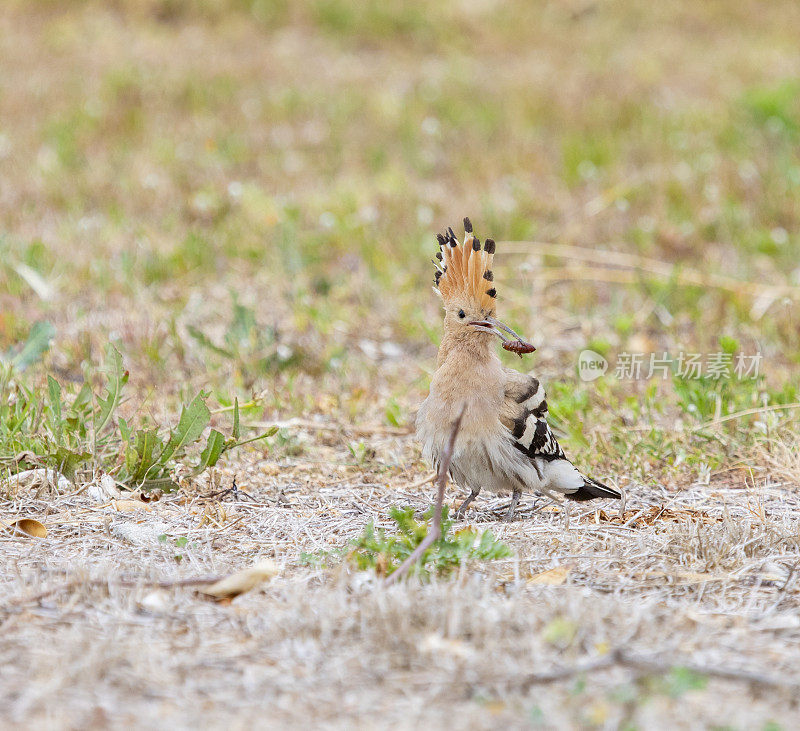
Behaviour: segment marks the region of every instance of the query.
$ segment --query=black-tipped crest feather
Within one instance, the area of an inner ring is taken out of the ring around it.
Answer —
[[[462,241],[456,238],[452,227],[448,227],[436,237],[441,249],[434,264],[443,273],[437,280],[437,287],[446,305],[457,293],[472,299],[477,309],[493,315],[495,309],[496,289],[486,290],[481,281],[494,281],[491,269],[494,251],[494,242],[488,240],[482,251],[481,241],[473,232],[472,221],[467,217],[464,222],[466,232]]]

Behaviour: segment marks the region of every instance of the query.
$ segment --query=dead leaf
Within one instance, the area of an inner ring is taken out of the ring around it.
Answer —
[[[150,510],[150,507],[146,503],[136,500],[120,499],[122,500],[112,500],[111,505],[114,509],[120,512],[123,512],[135,510]]]
[[[564,584],[574,564],[563,564],[530,577],[527,581],[527,585],[538,585],[559,586]]]
[[[96,503],[105,503],[114,498],[120,498],[122,494],[111,475],[103,475],[99,480],[89,485],[87,489],[87,495]]]
[[[168,611],[170,607],[167,595],[163,590],[154,590],[147,593],[139,602],[139,606],[145,610],[154,613],[164,613]]]
[[[265,581],[277,575],[279,569],[272,560],[264,559],[251,567],[234,573],[200,590],[203,593],[219,601],[231,600],[237,596],[253,589]]]
[[[463,659],[467,659],[475,654],[473,648],[462,640],[443,637],[435,633],[430,633],[424,637],[419,647],[425,652],[434,655],[440,655],[444,653]]]
[[[33,519],[26,518],[19,519],[11,523],[0,521],[0,525],[17,535],[22,534],[32,537],[45,538],[48,533],[46,528],[40,521]]]
[[[49,487],[57,489],[57,491],[62,493],[71,491],[74,487],[71,481],[54,469],[37,468],[23,471],[15,474],[11,476],[3,482],[19,489],[40,489]]]

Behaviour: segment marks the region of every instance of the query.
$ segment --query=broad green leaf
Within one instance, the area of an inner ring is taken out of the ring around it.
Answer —
[[[225,436],[218,431],[212,429],[209,435],[207,443],[205,448],[200,455],[200,461],[193,471],[193,475],[198,475],[210,467],[215,466],[225,449]]]
[[[130,442],[131,434],[131,429],[126,419],[119,417],[118,420],[118,424],[122,441],[126,442]]]
[[[118,474],[117,477],[120,482],[124,484],[129,484],[132,480],[132,476],[135,472],[139,461],[139,456],[134,446],[129,443],[124,454],[124,465]]]
[[[134,441],[134,448],[137,459],[133,466],[132,473],[128,482],[130,484],[137,484],[144,480],[148,475],[152,468],[158,464],[157,458],[154,455],[156,451],[156,447],[162,445],[156,428],[150,429],[141,429],[136,431]]]
[[[80,417],[87,414],[92,405],[92,392],[91,387],[88,382],[84,382],[74,400],[70,408],[76,417]]]
[[[164,466],[170,459],[179,454],[187,446],[197,441],[210,421],[211,413],[199,394],[188,406],[183,408],[178,425],[173,431],[167,444],[159,457],[159,463]]]
[[[48,461],[55,466],[58,471],[70,479],[74,479],[77,467],[91,458],[91,453],[87,451],[76,451],[60,445],[56,450],[49,455]]]
[[[104,397],[98,397],[98,409],[95,419],[95,433],[100,434],[109,424],[121,400],[122,390],[128,379],[129,375],[123,368],[122,356],[113,345],[108,344],[106,351],[106,360],[104,369],[107,377],[106,391]]]
[[[136,485],[143,490],[150,490],[158,488],[169,491],[178,487],[172,479],[173,478],[167,476],[153,479],[148,479]]]
[[[48,390],[52,422],[51,422],[54,430],[57,442],[61,441],[63,425],[62,424],[62,394],[60,384],[50,375],[48,375]]]
[[[30,392],[26,392],[26,398],[19,401],[16,405],[15,413],[12,413],[3,425],[7,431],[4,437],[9,438],[15,435],[17,432],[29,427],[29,417],[34,414],[35,400],[31,398]]]

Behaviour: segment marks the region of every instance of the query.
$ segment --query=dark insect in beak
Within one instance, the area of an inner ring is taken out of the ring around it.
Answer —
[[[516,332],[500,321],[492,317],[487,317],[483,320],[469,322],[468,324],[477,330],[483,332],[488,332],[498,336],[502,341],[502,347],[506,350],[518,354],[521,358],[523,354],[531,353],[536,350],[535,346],[523,340]],[[508,338],[505,333],[512,335],[515,339]]]
[[[533,352],[537,349],[531,344],[521,340],[517,340],[515,341],[507,341],[503,342],[502,346],[505,350],[516,353],[521,358],[523,354],[528,354]]]

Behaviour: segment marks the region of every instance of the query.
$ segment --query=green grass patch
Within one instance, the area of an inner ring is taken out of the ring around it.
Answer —
[[[396,533],[388,533],[383,527],[376,530],[372,521],[367,525],[359,538],[353,540],[345,547],[332,552],[304,553],[301,557],[302,562],[310,565],[325,566],[333,559],[343,558],[348,564],[361,571],[374,571],[380,576],[387,576],[394,572],[417,547],[427,535],[433,508],[425,512],[425,521],[418,521],[414,516],[414,509],[394,507],[390,511],[390,516],[396,527]],[[463,564],[473,561],[490,561],[510,557],[513,553],[508,545],[496,539],[490,530],[480,533],[472,528],[464,528],[453,533],[452,529],[454,522],[448,518],[448,508],[444,506],[441,535],[410,569],[408,575],[415,575],[427,580],[433,576],[446,577]]]
[[[171,490],[177,488],[176,473],[193,478],[216,464],[224,454],[247,443],[273,435],[276,428],[249,439],[242,439],[238,400],[234,403],[231,432],[228,436],[210,426],[212,415],[206,403],[206,394],[201,392],[182,408],[178,422],[170,428],[148,423],[144,418],[129,421],[118,414],[129,377],[119,352],[111,345],[107,346],[105,363],[98,373],[90,373],[80,388],[70,384],[65,389],[53,375],[48,375],[46,389],[27,386],[17,368],[28,364],[47,348],[52,332],[43,325],[35,327],[25,347],[0,364],[0,469],[8,476],[28,468],[39,467],[53,468],[72,479],[85,478],[98,470],[111,475],[121,484],[131,488]],[[101,386],[93,388],[91,383],[99,374]]]

